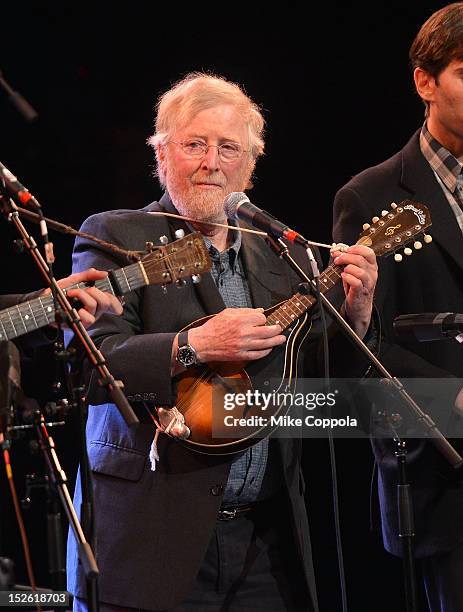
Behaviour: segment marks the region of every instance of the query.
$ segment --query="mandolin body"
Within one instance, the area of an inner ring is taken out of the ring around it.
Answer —
[[[216,363],[190,369],[177,377],[177,409],[183,416],[189,431],[188,437],[177,438],[179,442],[200,453],[225,455],[243,451],[271,433],[277,427],[272,425],[272,417],[283,416],[292,403],[280,398],[286,393],[294,393],[297,381],[297,366],[302,346],[311,328],[311,319],[309,313],[316,302],[314,295],[299,293],[265,311],[268,325],[278,323],[287,337],[285,345],[274,348],[266,358],[246,363]],[[404,247],[431,226],[430,214],[425,205],[405,199],[400,205],[391,204],[391,211],[382,211],[381,217],[374,217],[371,224],[365,224],[357,243],[372,248],[377,256],[387,256],[393,254],[398,263],[403,257],[395,251]],[[325,293],[341,281],[342,267],[331,264],[319,277],[320,292]],[[272,397],[265,410],[249,396],[250,401],[228,402],[231,394],[251,394],[258,391]],[[200,326],[211,317],[205,317],[190,324],[184,330]],[[432,238],[424,233],[424,243],[430,242]],[[413,244],[418,250],[422,245],[419,241]],[[406,248],[403,254],[410,255],[411,250]],[[247,421],[240,424],[240,418]],[[228,423],[224,426],[225,417]]]
[[[230,410],[224,410],[227,395],[253,393],[256,389],[265,394],[289,393],[294,389],[297,379],[297,362],[300,349],[311,328],[310,316],[306,313],[286,330],[287,341],[284,346],[273,349],[268,357],[252,362],[218,362],[189,369],[177,377],[177,400],[176,407],[183,415],[190,432],[189,438],[178,441],[193,450],[205,454],[230,454],[243,451],[271,433],[275,428],[270,425],[271,418],[284,413],[289,407],[288,403],[271,402],[263,412],[261,405],[252,402],[236,405]],[[223,430],[224,415],[231,420],[247,419],[246,426],[226,427],[227,437],[217,435],[217,429]],[[282,353],[278,363],[284,362],[277,379],[274,377],[275,367],[275,350]],[[183,328],[187,330],[205,323],[211,317],[205,317]],[[278,304],[264,312],[267,317],[278,308]]]

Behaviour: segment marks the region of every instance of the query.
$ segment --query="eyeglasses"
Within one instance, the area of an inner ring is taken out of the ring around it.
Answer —
[[[206,155],[210,147],[216,147],[218,151],[218,155],[221,161],[226,162],[235,161],[240,158],[242,154],[249,151],[243,149],[240,144],[233,142],[224,143],[220,145],[209,145],[202,141],[196,140],[190,140],[179,142],[171,140],[171,142],[181,147],[183,151],[188,157],[197,158],[201,158]]]

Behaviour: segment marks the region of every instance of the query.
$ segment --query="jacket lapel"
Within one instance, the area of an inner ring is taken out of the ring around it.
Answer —
[[[204,310],[206,315],[216,314],[225,308],[225,305],[218,289],[210,272],[202,273],[200,282],[194,286],[197,296]],[[185,232],[185,236],[193,231],[184,220],[167,217],[171,234],[169,238],[175,241],[175,231],[181,229]],[[168,194],[165,192],[159,202],[159,207],[161,211],[175,214],[179,214],[172,202]]]
[[[291,294],[291,285],[289,277],[284,268],[286,264],[279,259],[261,237],[243,232],[242,237],[242,247],[241,254],[251,296],[253,306],[267,308],[283,299],[287,299]],[[201,283],[193,285],[206,315],[216,314],[226,307],[211,274],[205,272],[201,277]],[[166,192],[157,205],[151,205],[146,209],[150,211],[159,210],[171,213],[179,214]],[[178,219],[167,217],[170,233],[169,240],[175,240],[175,231],[182,228],[186,235],[192,231],[186,222]]]
[[[291,286],[288,276],[284,273],[283,266],[285,265],[273,252],[262,237],[244,232],[242,234],[243,258],[243,262],[251,295],[253,306],[257,308],[259,307],[268,308],[283,299],[290,297],[291,291]]]
[[[462,233],[448,201],[427,161],[422,155],[419,144],[419,130],[404,148],[402,154],[402,174],[401,179],[403,187],[410,192],[414,199],[426,205],[430,211],[432,224],[429,233],[433,235],[433,240],[453,258],[459,267],[463,270],[463,248]]]

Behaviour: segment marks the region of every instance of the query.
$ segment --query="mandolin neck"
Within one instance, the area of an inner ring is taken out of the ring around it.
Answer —
[[[290,327],[294,321],[295,321],[311,308],[316,303],[316,298],[312,295],[305,295],[298,292],[280,305],[267,318],[266,325],[272,325],[279,324],[283,331]],[[319,276],[320,291],[324,294],[335,286],[341,278],[342,267],[332,264]]]

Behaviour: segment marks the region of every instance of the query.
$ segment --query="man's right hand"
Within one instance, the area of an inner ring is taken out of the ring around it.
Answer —
[[[188,341],[195,349],[199,362],[204,363],[222,361],[250,361],[259,359],[268,355],[273,347],[283,344],[286,340],[285,336],[281,334],[282,328],[278,325],[266,326],[266,319],[262,308],[255,309],[247,308],[227,308],[200,326],[188,331]]]

